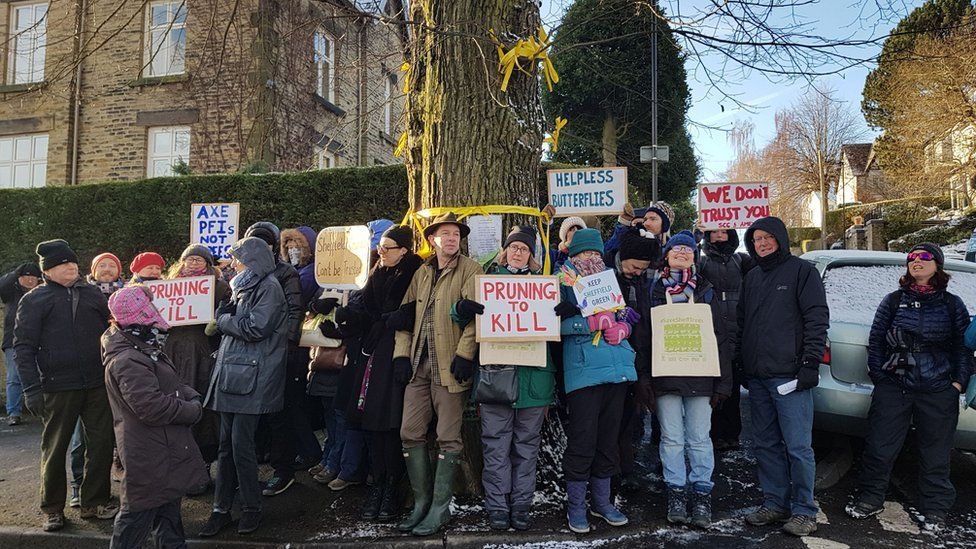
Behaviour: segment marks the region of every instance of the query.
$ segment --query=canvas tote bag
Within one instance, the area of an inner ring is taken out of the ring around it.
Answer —
[[[717,341],[714,330],[711,307],[707,304],[690,302],[686,303],[673,303],[671,295],[665,291],[667,304],[651,307],[652,355],[652,377],[676,376],[681,377],[720,377],[720,368]]]

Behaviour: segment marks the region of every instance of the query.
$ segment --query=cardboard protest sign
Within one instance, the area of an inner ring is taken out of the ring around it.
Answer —
[[[488,256],[498,252],[502,245],[502,215],[477,215],[467,217],[464,221],[471,230],[467,238],[468,250],[468,255],[480,263]]]
[[[490,365],[506,365],[540,367],[545,367],[547,362],[547,343],[542,341],[536,342],[504,342],[486,341],[479,344],[479,360],[481,364]]]
[[[315,273],[316,281],[321,287],[338,290],[353,290],[360,289],[365,285],[369,270],[369,259],[371,248],[371,233],[366,225],[358,226],[332,227],[326,228],[319,232],[315,245]]]
[[[560,337],[560,321],[554,310],[560,299],[559,284],[557,277],[552,276],[498,275],[481,275],[477,281],[477,300],[485,306],[484,312],[477,317],[476,341],[558,341]]]
[[[202,276],[152,281],[145,282],[153,297],[153,303],[160,312],[162,317],[172,326],[205,324],[213,320],[214,308],[214,291],[215,283],[214,276]]]
[[[191,205],[190,231],[192,243],[198,243],[208,247],[215,260],[229,259],[228,250],[238,240],[239,230],[239,215],[240,207],[239,203],[201,203]]]
[[[623,167],[598,167],[588,168],[548,170],[547,175],[549,201],[555,209],[555,217],[561,217],[583,215],[620,215],[624,210],[624,205],[628,200],[627,169]]]
[[[748,228],[756,220],[770,215],[768,183],[717,183],[715,184],[701,184],[698,188],[698,199],[699,221],[705,230],[718,229],[733,229]]]
[[[587,317],[600,312],[618,310],[626,306],[621,290],[614,271],[609,269],[590,276],[577,278],[573,286],[574,293],[583,316]]]
[[[710,305],[702,303],[671,303],[671,296],[665,292],[668,303],[651,308],[652,356],[652,377],[672,376],[691,377],[718,377],[720,373],[719,355]]]

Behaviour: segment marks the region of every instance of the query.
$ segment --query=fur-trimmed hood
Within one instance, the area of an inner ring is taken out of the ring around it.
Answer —
[[[302,250],[301,259],[297,268],[303,267],[313,261],[314,257],[313,253],[313,249],[316,238],[316,233],[310,227],[305,226],[292,229],[286,229],[281,231],[279,252],[281,260],[289,264],[288,248],[294,246]]]

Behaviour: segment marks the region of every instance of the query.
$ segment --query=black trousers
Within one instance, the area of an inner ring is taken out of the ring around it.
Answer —
[[[619,472],[619,452],[618,437],[620,432],[624,403],[628,387],[626,383],[596,385],[577,390],[566,395],[569,418],[567,426],[567,447],[564,453],[563,462],[564,475],[568,481],[584,481],[592,478],[608,478]]]
[[[365,431],[370,463],[370,469],[375,484],[388,480],[400,480],[404,470],[404,465],[402,445],[398,430],[388,430],[384,431]]]
[[[284,406],[282,410],[269,416],[268,421],[270,429],[270,463],[274,469],[276,476],[287,478],[293,477],[297,468],[296,461],[299,439],[303,432],[311,432],[311,425],[305,404],[307,383],[306,379],[308,364],[308,349],[303,348],[289,349],[284,390]]]
[[[181,549],[187,547],[181,516],[181,500],[177,499],[158,507],[138,512],[121,511],[117,514],[114,523],[114,528],[110,544],[110,549],[141,549],[151,534],[154,546],[159,549]]]
[[[878,506],[884,502],[892,468],[904,442],[911,423],[915,424],[919,460],[918,483],[920,500],[918,506],[923,515],[930,514],[945,516],[955,500],[955,490],[950,480],[950,456],[959,413],[959,392],[953,387],[934,393],[924,393],[905,390],[892,381],[885,380],[875,386],[869,411],[869,431],[866,439],[859,485],[859,500]]]
[[[638,410],[635,401],[635,388],[632,384],[627,390],[622,411],[621,426],[618,438],[619,463],[620,475],[625,476],[632,474],[635,468],[636,452],[642,439],[643,429],[643,423],[642,410]]]
[[[710,436],[713,441],[721,440],[738,441],[741,433],[742,427],[740,404],[740,387],[737,381],[733,387],[732,393],[726,401],[724,401],[721,407],[713,410],[712,415]]]

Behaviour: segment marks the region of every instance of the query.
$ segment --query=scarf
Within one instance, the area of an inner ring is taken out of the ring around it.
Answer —
[[[163,347],[169,335],[167,331],[162,330],[155,326],[131,325],[120,329],[124,332],[139,340],[144,342],[158,349]]]
[[[184,264],[180,269],[176,277],[179,278],[192,277],[203,276],[209,274],[209,267],[206,265],[196,268],[191,268],[187,265]]]
[[[921,285],[914,283],[910,285],[910,291],[922,296],[932,294],[936,291],[935,287],[928,285]]]
[[[257,274],[250,269],[245,269],[239,273],[229,282],[232,289],[232,297],[235,302],[238,298],[239,289],[245,288],[255,281],[257,278]]]
[[[775,267],[787,259],[787,256],[781,248],[764,257],[760,257],[757,253],[755,256],[757,263],[763,271],[768,271]]]
[[[583,277],[588,276],[602,272],[608,268],[600,256],[584,259],[576,257],[569,259],[579,276]]]
[[[671,295],[674,302],[694,302],[694,293],[697,285],[696,270],[696,266],[693,265],[686,269],[672,269],[666,266],[661,272],[661,281],[667,293]]]
[[[510,274],[519,275],[530,274],[530,270],[528,264],[521,268],[516,268],[510,265],[504,267],[508,270]]]

